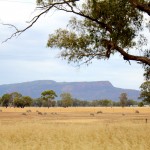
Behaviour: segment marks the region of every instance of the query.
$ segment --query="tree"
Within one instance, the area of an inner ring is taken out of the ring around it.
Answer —
[[[126,105],[129,106],[137,105],[138,103],[138,102],[131,99],[127,100],[127,101]]]
[[[2,98],[0,96],[0,106],[2,103]]]
[[[24,103],[24,107],[27,106],[31,106],[32,104],[32,98],[28,96],[22,96],[22,98],[21,98]]]
[[[70,93],[63,93],[59,96],[61,97],[61,102],[63,107],[68,107],[73,105],[73,99]]]
[[[24,96],[20,97],[15,97],[14,100],[14,106],[23,108],[27,106],[31,106],[32,104],[32,98],[28,96]]]
[[[146,102],[150,103],[150,81],[147,81],[143,83],[140,87],[141,91],[140,96],[139,98],[143,99],[144,102]]]
[[[10,94],[10,105],[12,106],[13,105],[14,107],[14,100],[17,96],[18,98],[22,97],[22,94],[21,94],[17,92],[13,92],[11,93]]]
[[[14,100],[14,107],[19,107],[24,108],[25,107],[24,102],[21,97],[15,97]]]
[[[49,11],[58,10],[75,14],[75,15],[80,16],[81,20],[79,20],[76,18],[72,18],[69,22],[69,30],[58,29],[54,34],[50,34],[49,39],[47,45],[49,47],[57,47],[61,49],[60,57],[67,59],[70,63],[70,61],[77,62],[83,62],[87,63],[93,59],[108,59],[116,53],[119,53],[125,61],[135,61],[139,62],[144,66],[146,73],[144,74],[146,78],[150,78],[150,50],[144,47],[147,43],[146,38],[142,32],[144,28],[150,28],[149,23],[150,22],[146,22],[144,14],[150,15],[150,5],[148,0],[90,0],[79,2],[75,0],[61,0],[57,1],[45,0],[37,0],[37,8],[42,11],[38,15],[34,16],[27,27],[21,30],[17,29],[14,25],[9,25],[16,29],[16,32],[9,38],[7,40],[25,31],[34,25],[41,16],[49,12]],[[137,52],[140,51],[140,53]]]
[[[139,107],[143,107],[144,105],[144,103],[143,102],[139,102],[138,105]]]
[[[48,102],[48,108],[53,106],[51,105],[53,104],[52,102],[55,98],[56,97],[57,97],[56,93],[52,90],[45,90],[47,91],[43,91],[41,94],[41,98],[47,102]]]
[[[127,99],[127,94],[125,93],[121,93],[120,98],[119,96],[120,100],[120,105],[123,107],[125,107],[127,103],[128,97]]]
[[[120,106],[120,102],[113,101],[113,104],[111,105],[116,106]]]
[[[112,106],[112,101],[111,100],[103,99],[105,100],[100,100],[102,106]]]
[[[1,99],[2,106],[5,106],[7,108],[9,106],[10,98],[11,98],[10,94],[4,94]]]
[[[37,107],[41,107],[43,103],[43,99],[41,98],[36,98],[35,100],[34,98],[32,105]]]

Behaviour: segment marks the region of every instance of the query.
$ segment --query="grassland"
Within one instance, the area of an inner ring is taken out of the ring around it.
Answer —
[[[150,150],[150,108],[146,107],[147,108],[128,107],[124,108],[98,107],[77,108],[26,108],[22,109],[20,108],[0,108],[0,146],[2,150],[67,150]]]

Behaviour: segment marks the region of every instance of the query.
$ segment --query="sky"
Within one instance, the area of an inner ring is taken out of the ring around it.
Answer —
[[[124,88],[129,89],[135,89],[139,90],[140,85],[144,82],[143,71],[142,66],[132,61],[131,60],[131,65],[127,62],[122,59],[120,55],[115,55],[109,60],[93,60],[92,64],[88,65],[82,65],[78,68],[76,64],[68,64],[66,60],[61,60],[63,59],[59,58],[58,59],[59,49],[51,49],[46,47],[47,40],[49,34],[54,33],[55,30],[59,28],[65,28],[68,22],[68,19],[73,15],[71,14],[57,11],[57,12],[48,13],[41,18],[39,20],[34,26],[19,36],[12,39],[4,43],[1,42],[8,38],[13,32],[14,34],[14,29],[4,25],[0,24],[0,85],[6,84],[17,83],[39,80],[53,80],[59,82],[69,82],[92,81],[109,81],[116,87]],[[13,24],[19,28],[23,28],[28,25],[27,21],[30,21],[35,14],[35,0],[0,0],[0,23]]]

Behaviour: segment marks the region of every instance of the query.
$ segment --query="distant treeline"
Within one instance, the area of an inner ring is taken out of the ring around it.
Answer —
[[[120,101],[114,101],[106,99],[98,100],[90,100],[92,101],[85,100],[81,100],[73,98],[72,97],[70,93],[63,93],[60,95],[61,99],[62,100],[55,100],[55,96],[56,98],[57,96],[54,91],[50,90],[49,91],[45,91],[42,93],[40,98],[32,99],[31,97],[27,96],[23,96],[19,93],[15,92],[8,94],[9,93],[2,95],[4,96],[0,97],[0,105],[6,107],[21,107],[21,108],[33,106],[31,107],[89,107],[92,106],[90,107],[106,106],[104,107],[111,106],[123,106],[121,107],[128,106],[133,106],[137,105],[138,106],[142,106],[147,103],[141,102],[139,102],[131,99],[127,99],[125,94],[125,97],[120,98]]]

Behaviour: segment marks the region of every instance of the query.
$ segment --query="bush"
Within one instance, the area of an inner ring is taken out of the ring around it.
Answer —
[[[22,113],[22,115],[28,115],[26,113]]]
[[[30,110],[25,111],[28,113],[33,112]]]
[[[44,114],[45,115],[47,115],[46,111]]]
[[[38,112],[39,115],[42,115],[42,112]]]
[[[102,111],[98,111],[97,114],[104,113]]]
[[[138,109],[137,111],[136,109],[135,113],[139,113]]]
[[[94,116],[94,113],[90,113],[90,116]]]

